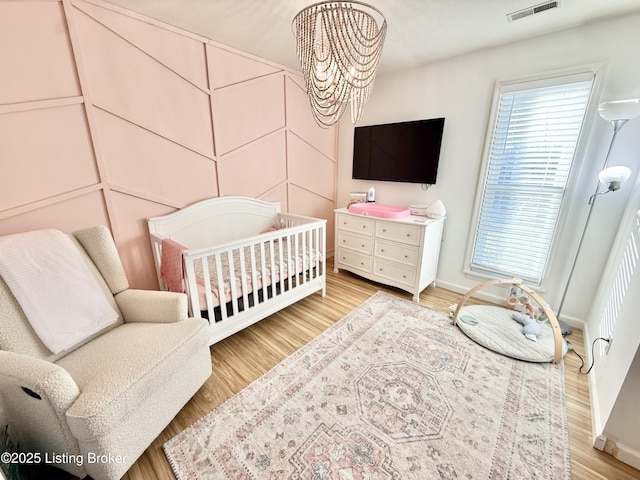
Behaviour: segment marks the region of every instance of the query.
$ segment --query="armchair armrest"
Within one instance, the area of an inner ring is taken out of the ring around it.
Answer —
[[[14,352],[0,351],[0,400],[9,423],[9,427],[15,439],[24,451],[39,452],[43,457],[45,453],[65,453],[73,455],[80,453],[77,441],[69,429],[65,413],[76,400],[80,394],[79,388],[69,373],[61,367],[48,361]],[[75,475],[82,477],[87,474],[82,464],[65,463],[64,468]]]
[[[18,393],[38,399],[38,397],[48,400],[55,409],[64,413],[80,394],[79,388],[68,372],[61,367],[48,361],[14,352],[0,351],[0,394],[4,397],[8,397]],[[20,393],[15,387],[22,387]]]
[[[138,322],[161,323],[170,323],[188,318],[188,311],[187,296],[181,293],[161,291],[129,289],[115,295],[115,299],[122,313],[125,322],[129,323]]]

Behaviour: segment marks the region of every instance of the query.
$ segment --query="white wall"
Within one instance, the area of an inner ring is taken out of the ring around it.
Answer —
[[[629,277],[627,272],[626,280],[630,282],[612,332],[613,341],[606,354],[601,355],[600,342],[594,350],[595,364],[589,377],[595,446],[611,453],[617,458],[640,469],[640,417],[637,403],[640,396],[640,323],[637,318],[640,307],[640,266],[636,265],[633,276]],[[589,315],[586,336],[591,342],[600,336],[600,321],[611,294],[611,288],[619,273],[621,260],[629,246],[630,231],[638,231],[637,212],[640,207],[640,177],[636,177],[633,193],[624,213],[622,222],[599,288]]]
[[[640,470],[640,439],[638,435],[640,428],[640,417],[638,413],[637,401],[640,396],[640,350],[638,350],[633,361],[605,428],[603,435],[610,444],[605,446],[605,451],[622,461]]]
[[[346,206],[351,191],[365,191],[371,186],[376,187],[376,200],[381,204],[404,205],[442,200],[448,210],[438,273],[438,285],[457,291],[464,291],[480,280],[464,274],[476,193],[489,116],[496,82],[524,78],[586,66],[601,66],[594,107],[602,101],[640,96],[640,65],[637,47],[640,43],[640,13],[571,29],[426,65],[421,68],[377,77],[370,101],[359,124],[363,125],[446,116],[445,129],[437,184],[424,192],[419,184],[356,181],[351,179],[351,159],[353,143],[353,126],[346,119],[340,126],[337,206]],[[583,165],[572,173],[574,182],[568,193],[570,210],[560,232],[559,248],[550,265],[548,278],[543,283],[541,293],[553,307],[557,308],[587,212],[587,199],[595,189],[597,172],[601,169],[612,132],[610,125],[603,121],[593,107],[588,113],[586,150],[581,161]],[[564,308],[565,319],[575,324],[586,318],[611,246],[633,178],[619,193],[599,198]],[[609,164],[627,164],[637,171],[639,152],[636,139],[640,136],[640,120],[630,123],[619,133]]]
[[[549,266],[549,272],[540,292],[555,310],[558,306],[588,210],[587,201],[597,185],[597,173],[602,167],[612,134],[612,127],[597,116],[596,105],[603,101],[640,97],[640,63],[638,59],[640,40],[640,13],[566,30],[497,48],[489,49],[428,65],[418,69],[378,77],[372,96],[360,123],[364,125],[445,116],[446,122],[437,185],[424,192],[419,185],[355,181],[350,178],[354,127],[345,120],[340,126],[337,206],[347,205],[350,191],[363,191],[375,185],[378,202],[397,205],[427,203],[440,198],[448,209],[438,274],[438,285],[457,291],[465,291],[479,280],[464,274],[481,163],[495,83],[585,66],[598,66],[600,70],[593,104],[587,119],[585,148],[578,159],[581,166],[574,171],[567,195],[568,209],[560,227],[558,249]],[[590,350],[592,339],[597,336],[599,316],[591,312],[594,301],[606,286],[602,278],[627,202],[640,196],[636,192],[640,187],[640,117],[627,123],[619,133],[610,156],[609,165],[626,165],[632,168],[633,176],[619,192],[598,197],[563,311],[563,318],[574,324],[585,322],[585,342]],[[595,437],[607,438],[624,449],[627,458],[618,458],[632,464],[639,459],[637,398],[639,393],[637,377],[640,367],[636,353],[640,339],[637,305],[640,294],[640,280],[636,278],[629,295],[636,300],[625,305],[610,354],[605,358],[597,358],[591,381]]]

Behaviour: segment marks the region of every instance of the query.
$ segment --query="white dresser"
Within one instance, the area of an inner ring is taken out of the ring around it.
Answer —
[[[335,250],[335,272],[344,269],[371,280],[405,290],[413,294],[413,301],[419,301],[419,293],[430,284],[435,283],[444,219],[427,219],[426,217],[412,216],[399,220],[379,218],[351,213],[345,208],[335,210],[336,233]]]

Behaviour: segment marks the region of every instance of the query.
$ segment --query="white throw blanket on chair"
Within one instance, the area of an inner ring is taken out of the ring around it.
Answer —
[[[46,229],[0,237],[0,273],[17,300],[34,330],[44,344],[55,354],[65,350],[115,322],[118,315],[110,304],[77,248],[68,236],[58,230]]]

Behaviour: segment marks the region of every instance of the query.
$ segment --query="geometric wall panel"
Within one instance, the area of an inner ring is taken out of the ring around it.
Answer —
[[[213,158],[213,152],[209,95],[185,80],[174,72],[78,10],[74,10],[79,31],[83,39],[82,46],[84,66],[91,85],[91,99],[95,105],[174,141],[201,154]]]
[[[204,90],[208,90],[205,56],[201,41],[182,35],[177,35],[173,32],[122,14],[87,3],[75,4],[79,9],[134,45],[146,54]]]
[[[284,90],[283,77],[280,73],[213,91],[213,102],[215,137],[218,156],[223,155],[254,140],[285,126]]]
[[[218,172],[220,184],[220,195],[239,195],[257,197],[287,179],[287,162],[285,133],[283,131],[256,141],[223,157],[218,160]],[[252,174],[252,172],[259,172],[259,174]]]
[[[328,199],[335,199],[335,179],[336,171],[334,161],[328,158],[310,145],[302,140],[290,131],[287,137],[287,155],[289,163],[289,180],[296,185],[311,191]]]
[[[289,201],[289,212],[313,217],[327,219],[327,229],[326,238],[328,251],[333,251],[334,245],[334,236],[335,226],[333,221],[335,204],[334,200],[321,197],[309,191],[289,183],[288,195]]]
[[[295,81],[288,77],[286,78],[286,105],[287,125],[296,135],[330,158],[335,158],[336,144],[336,137],[334,129],[318,127],[312,115],[309,99],[303,88]]]
[[[0,176],[0,210],[12,208],[91,185],[99,184],[99,178],[89,135],[83,106],[79,104],[66,106],[9,113],[0,115],[0,158],[3,163]]]
[[[115,239],[119,254],[131,285],[136,288],[151,289],[157,289],[158,285],[147,226],[146,218],[166,214],[174,211],[174,209],[149,201],[117,192],[112,192],[113,214],[119,221]]]
[[[106,166],[110,183],[115,187],[123,187],[129,190],[153,197],[168,204],[184,206],[199,200],[218,196],[215,161],[187,149],[151,132],[101,110],[97,110],[95,114],[101,141],[102,158]]]
[[[88,227],[92,225],[103,225],[110,226],[110,221],[105,204],[102,190],[96,190],[91,192],[61,201],[53,203],[16,215],[5,218],[0,223],[0,235],[5,235],[46,228],[55,228],[65,232],[70,232]]]
[[[281,211],[286,212],[290,212],[288,201],[288,184],[283,184],[258,197],[260,199],[267,202],[280,202],[281,206]]]
[[[61,2],[11,2],[0,2],[0,72],[0,105],[61,97],[73,97],[81,94],[67,31],[63,26],[65,21]]]
[[[162,215],[203,199],[224,195],[246,195],[280,203],[282,210],[328,219],[327,242],[332,246],[337,128],[321,129],[314,121],[298,74],[272,63],[135,14],[102,1],[0,1],[0,156],[0,235],[54,226],[66,232],[99,224],[110,226],[132,288],[158,288],[146,223],[147,217]]]
[[[207,45],[207,53],[211,88],[216,89],[260,77],[276,73],[283,70],[266,63],[261,62],[249,57],[235,53],[219,47]]]

